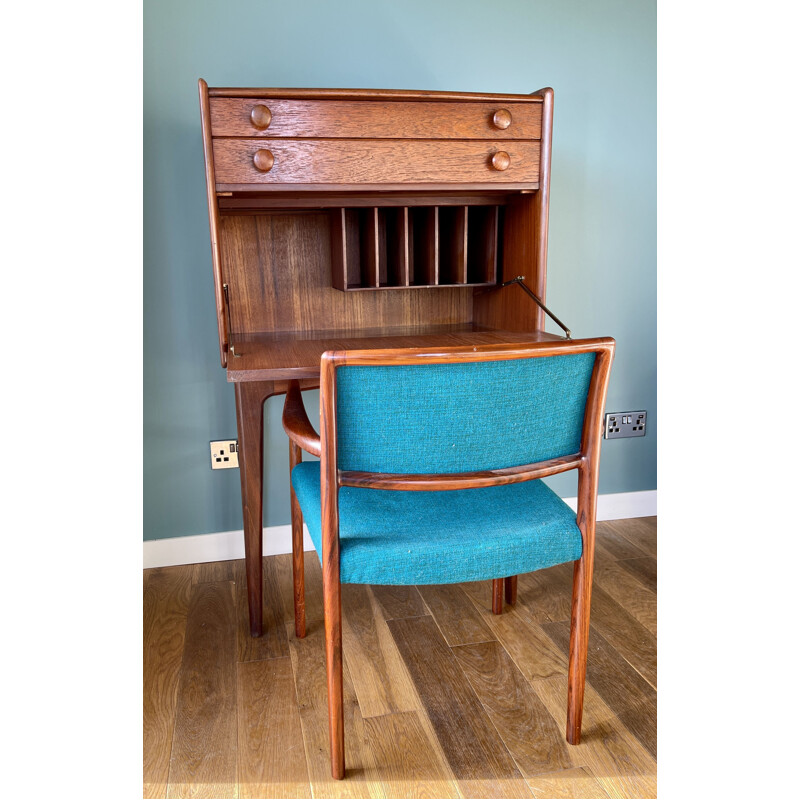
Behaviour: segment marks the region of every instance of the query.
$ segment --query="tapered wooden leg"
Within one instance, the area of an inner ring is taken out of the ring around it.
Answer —
[[[505,591],[505,602],[510,605],[516,604],[517,592],[517,576],[505,577],[504,585]]]
[[[590,611],[594,556],[596,493],[596,482],[580,474],[578,488],[578,525],[581,530],[583,541],[583,551],[580,559],[574,565],[569,660],[566,740],[575,746],[580,742],[590,623]]]
[[[302,512],[290,479],[292,535],[293,575],[295,628],[297,638],[304,638],[306,634],[305,615],[304,568],[303,533],[303,519]],[[302,461],[302,451],[300,447],[290,440],[290,475],[295,466]]]
[[[580,741],[588,646],[589,624],[590,583],[587,591],[587,572],[584,558],[575,562],[573,584],[568,685],[568,702],[566,739],[570,744],[577,745]]]
[[[325,628],[328,701],[331,772],[333,779],[343,779],[345,774],[344,755],[343,688],[341,614],[341,590],[337,570],[336,580],[324,581],[323,592]]]
[[[250,627],[251,636],[258,637],[262,635],[262,546],[263,524],[263,406],[265,399],[273,393],[274,386],[272,382],[242,382],[235,385],[241,487]]]
[[[492,583],[492,612],[497,615],[502,614],[503,608],[503,592],[504,578],[494,579]]]

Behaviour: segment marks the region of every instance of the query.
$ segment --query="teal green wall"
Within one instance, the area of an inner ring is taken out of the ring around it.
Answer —
[[[236,437],[233,390],[219,364],[197,88],[199,76],[213,86],[352,87],[527,93],[546,85],[555,88],[555,106],[550,219],[548,303],[578,336],[613,335],[619,343],[606,408],[616,411],[648,409],[649,430],[645,438],[605,442],[599,489],[606,494],[656,488],[656,8],[648,0],[524,1],[427,0],[367,1],[145,0],[144,19],[144,539],[154,539],[242,528],[238,470],[210,471],[208,440]],[[265,525],[289,522],[287,441],[280,425],[280,398],[267,401]],[[570,475],[548,481],[564,496],[576,494]],[[316,394],[307,400],[315,409]]]

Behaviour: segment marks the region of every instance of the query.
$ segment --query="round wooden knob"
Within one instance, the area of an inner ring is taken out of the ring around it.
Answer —
[[[491,163],[493,168],[499,171],[505,171],[510,164],[510,157],[508,153],[504,151],[498,151],[491,157]]]
[[[263,149],[258,149],[253,157],[253,162],[256,169],[262,172],[266,172],[270,171],[274,163],[274,156],[269,150]]]
[[[259,130],[264,130],[268,128],[271,122],[272,115],[270,111],[266,106],[260,104],[254,106],[251,112],[250,117],[252,123],[255,128]]]
[[[511,125],[512,119],[511,113],[506,109],[500,109],[493,114],[492,121],[495,127],[502,130],[506,129]]]

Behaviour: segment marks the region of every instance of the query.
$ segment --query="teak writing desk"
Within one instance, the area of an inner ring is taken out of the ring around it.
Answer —
[[[209,88],[202,79],[199,85],[221,365],[235,388],[251,635],[262,633],[263,404],[267,397],[286,392],[288,380],[300,379],[302,388],[318,387],[321,354],[327,350],[528,342],[562,338],[544,332],[544,313],[520,288],[500,285],[521,275],[539,299],[545,300],[549,184],[553,91],[545,88],[530,95],[360,90]]]

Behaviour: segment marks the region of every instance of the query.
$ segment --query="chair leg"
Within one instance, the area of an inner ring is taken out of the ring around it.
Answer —
[[[517,576],[505,577],[505,602],[510,605],[514,605],[516,603],[517,595]]]
[[[502,614],[503,608],[503,594],[504,578],[494,579],[492,583],[492,612],[496,615]]]
[[[327,677],[331,774],[334,779],[343,779],[345,774],[344,755],[343,691],[341,605],[341,587],[337,575],[336,579],[324,581],[323,588]]]
[[[566,739],[568,743],[576,745],[580,742],[588,646],[592,572],[592,559],[585,554],[580,560],[575,562],[573,581],[568,682],[567,717]]]
[[[290,440],[290,485],[291,507],[292,539],[293,583],[295,626],[295,633],[298,638],[304,638],[306,634],[305,607],[304,567],[303,534],[303,518],[301,509],[293,488],[291,488],[291,472],[302,460],[302,451],[300,447]]]

